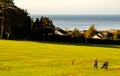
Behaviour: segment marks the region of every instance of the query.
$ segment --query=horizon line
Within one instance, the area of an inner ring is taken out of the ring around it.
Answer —
[[[120,14],[28,14],[31,15],[120,15]]]

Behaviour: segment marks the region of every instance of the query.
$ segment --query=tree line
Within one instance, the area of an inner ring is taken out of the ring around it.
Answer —
[[[13,0],[1,0],[0,3],[0,37],[3,38],[12,39],[23,38],[21,39],[30,37],[34,38],[37,38],[43,35],[54,34],[55,26],[53,24],[52,20],[48,19],[50,18],[45,17],[41,17],[41,19],[36,18],[35,22],[32,18],[31,18],[26,10],[19,8],[18,7],[14,5]]]
[[[62,40],[60,41],[67,41],[71,42],[69,41],[76,42],[74,41],[78,42],[78,41],[82,43],[87,43],[88,39],[92,37],[93,36],[99,32],[95,29],[94,25],[91,25],[89,29],[84,32],[84,33],[80,31],[76,28],[72,31],[65,31],[69,34],[61,36],[55,34],[55,32],[56,28],[51,19],[42,16],[41,18],[36,18],[34,21],[34,19],[30,17],[29,12],[28,14],[27,10],[19,8],[20,7],[15,6],[13,0],[1,0],[0,3],[0,38],[3,39],[25,39],[38,40],[42,39],[40,40],[50,40],[54,41],[54,40],[58,41]],[[119,32],[111,33],[108,32],[108,35],[110,35],[111,39],[117,40],[120,39],[120,32],[118,31]]]

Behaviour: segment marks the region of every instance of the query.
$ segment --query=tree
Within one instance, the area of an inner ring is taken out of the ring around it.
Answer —
[[[13,4],[11,4],[13,0],[6,0],[7,2],[4,7],[0,6],[0,15],[2,18],[1,20],[0,18],[1,24],[0,25],[1,27],[4,26],[4,28],[1,28],[1,34],[2,38],[7,38],[11,37],[14,38],[19,37],[23,37],[28,36],[29,32],[30,32],[31,24],[31,19],[26,10],[21,9],[16,6]]]
[[[42,16],[40,20],[40,27],[42,31],[42,33],[43,35],[54,34],[55,29],[55,25],[54,27],[52,20],[46,17],[44,17]]]
[[[32,29],[32,36],[35,38],[39,38],[46,35],[53,35],[54,34],[55,26],[53,24],[52,20],[46,17],[43,17],[43,15],[40,19],[38,18],[37,17],[33,24]]]
[[[85,38],[83,33],[81,32],[80,32],[76,27],[72,32],[71,36],[73,40],[74,39],[76,41],[78,41],[83,42],[84,38]]]
[[[4,12],[5,14],[4,10],[6,7],[6,1],[5,0],[1,0],[0,2],[0,6],[1,12],[0,10],[1,16],[0,14],[1,22],[1,33],[0,38],[3,38],[4,26]]]
[[[113,33],[113,39],[118,40],[119,39],[119,35],[117,31]]]
[[[76,38],[81,36],[81,34],[77,28],[75,28],[72,32],[72,33],[71,37]]]
[[[13,3],[14,0],[0,0],[1,3],[5,3],[7,5],[14,5],[14,1]]]
[[[91,25],[89,29],[85,32],[85,36],[86,38],[90,38],[94,35],[96,34],[97,30],[96,30],[94,25],[95,24]]]
[[[0,2],[12,3],[13,3],[14,0],[0,0]]]
[[[39,18],[35,18],[37,19],[34,21],[33,22],[33,26],[31,27],[31,31],[32,37],[36,38],[41,35],[40,32],[41,31],[40,28],[39,22]]]
[[[97,30],[95,28],[94,24],[92,24],[89,29],[85,32],[85,43],[87,43],[87,39],[90,38],[96,34]]]
[[[13,5],[13,3],[14,5],[13,0],[0,0],[0,8],[1,12],[0,13],[1,13],[0,18],[1,16],[1,33],[0,38],[3,38],[4,28],[5,16],[4,18],[5,14],[5,9],[6,9],[8,5]],[[8,33],[7,32],[7,34],[8,34]]]

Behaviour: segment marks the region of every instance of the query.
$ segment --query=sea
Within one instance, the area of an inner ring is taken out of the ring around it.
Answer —
[[[41,18],[41,16],[49,17],[53,22],[53,25],[54,23],[55,27],[59,27],[65,30],[74,30],[76,28],[80,30],[85,30],[89,29],[90,26],[94,24],[94,25],[97,31],[98,30],[108,30],[115,29],[120,30],[120,15],[31,15],[34,19],[39,18]]]

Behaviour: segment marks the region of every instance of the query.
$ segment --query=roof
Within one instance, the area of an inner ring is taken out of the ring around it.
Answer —
[[[64,35],[69,34],[67,32],[62,29],[58,27],[56,27],[55,33],[59,35]]]
[[[98,39],[103,39],[104,37],[104,35],[102,33],[98,33],[96,34],[91,38]]]

